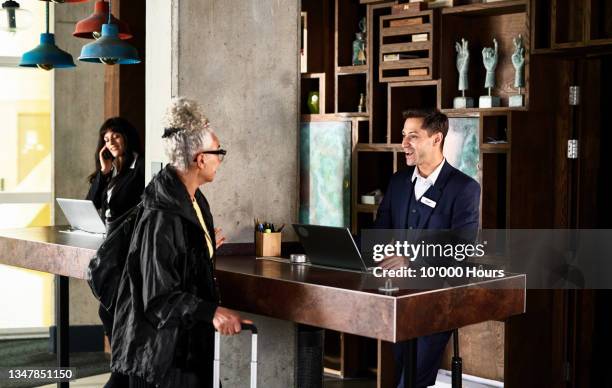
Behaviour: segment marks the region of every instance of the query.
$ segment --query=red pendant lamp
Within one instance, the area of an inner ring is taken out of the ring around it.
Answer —
[[[101,34],[101,29],[103,24],[108,23],[109,3],[101,0],[96,2],[94,8],[94,12],[88,17],[78,22],[77,22],[73,36],[81,38],[92,39],[99,37]],[[133,38],[127,23],[123,22],[116,18],[111,13],[111,23],[117,25],[119,30],[119,39],[124,40]]]

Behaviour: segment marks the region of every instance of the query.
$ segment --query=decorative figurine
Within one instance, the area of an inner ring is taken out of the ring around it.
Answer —
[[[459,75],[458,90],[462,92],[462,96],[454,98],[453,103],[453,107],[457,109],[464,108],[471,108],[474,106],[474,102],[473,98],[465,96],[465,92],[468,88],[468,74],[469,58],[468,41],[462,38],[461,44],[457,41],[455,47],[457,54],[456,64]]]
[[[495,71],[498,61],[498,45],[497,40],[493,37],[494,48],[488,47],[484,47],[482,51],[483,63],[486,70],[485,88],[488,88],[488,95],[484,96],[480,96],[479,103],[479,107],[483,108],[500,107],[500,100],[499,96],[491,96],[491,90],[495,85]]]
[[[366,64],[366,22],[365,18],[362,18],[359,23],[359,28],[361,32],[356,33],[356,38],[353,42],[353,47],[352,64],[353,66]]]
[[[519,37],[513,38],[514,48],[514,52],[511,58],[513,66],[515,69],[515,76],[514,87],[518,89],[518,94],[510,96],[509,101],[509,107],[520,107],[524,106],[524,96],[521,89],[525,87],[524,70],[525,60],[524,56],[525,52],[522,35],[519,34]]]
[[[310,91],[308,95],[307,104],[310,114],[319,114],[320,109],[319,108],[319,92],[317,91]]]
[[[365,95],[364,93],[360,93],[360,97],[357,110],[360,114],[361,113],[366,111],[365,102]]]

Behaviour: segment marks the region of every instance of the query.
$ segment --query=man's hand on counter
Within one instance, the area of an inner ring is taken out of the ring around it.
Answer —
[[[410,263],[410,260],[405,257],[399,256],[389,256],[385,258],[380,262],[379,267],[386,269],[393,270],[398,269],[404,267],[408,267]]]

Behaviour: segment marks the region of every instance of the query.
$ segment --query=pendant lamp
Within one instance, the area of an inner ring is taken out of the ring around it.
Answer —
[[[119,38],[119,29],[117,24],[111,24],[111,15],[109,12],[109,20],[107,24],[103,24],[101,37],[97,40],[84,46],[78,59],[85,62],[102,63],[107,65],[122,64],[138,64],[140,61],[136,48],[125,42]],[[110,0],[109,1],[109,10],[110,8]]]
[[[29,10],[21,9],[19,3],[13,0],[8,0],[3,2],[0,11],[0,30],[7,31],[13,33],[19,30],[27,29],[32,24],[32,14]]]
[[[77,37],[90,39],[99,38],[101,34],[102,25],[108,21],[110,9],[109,2],[100,0],[94,4],[94,12],[88,17],[78,22],[77,22],[73,36]],[[119,38],[123,40],[128,39],[132,37],[128,24],[116,18],[111,14],[111,23],[117,25],[119,29]]]
[[[49,4],[47,1],[46,6],[46,33],[42,33],[40,36],[40,44],[34,49],[23,54],[21,61],[19,66],[26,67],[37,67],[46,70],[50,70],[54,68],[64,68],[75,67],[72,56],[68,53],[58,48],[55,44],[54,34],[49,33]]]
[[[40,0],[43,1],[57,3],[80,3],[90,1],[88,0]]]

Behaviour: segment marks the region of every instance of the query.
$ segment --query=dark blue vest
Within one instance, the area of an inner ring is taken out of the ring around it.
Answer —
[[[427,210],[428,206],[417,200],[414,191],[410,195],[410,199],[408,205],[408,213],[406,219],[406,229],[416,229],[418,226],[421,219],[426,217],[425,211]],[[426,196],[426,195],[429,190],[422,195]]]

